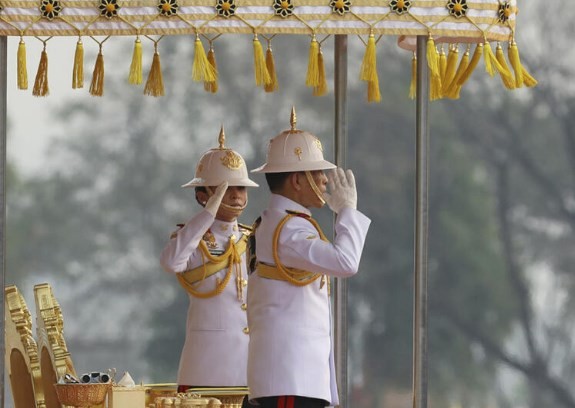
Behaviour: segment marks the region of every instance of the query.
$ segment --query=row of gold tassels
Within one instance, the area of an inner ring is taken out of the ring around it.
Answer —
[[[483,56],[486,70],[490,76],[499,74],[504,85],[507,89],[536,86],[537,82],[529,73],[521,63],[517,46],[514,40],[509,43],[508,56],[513,73],[506,62],[502,47],[498,42],[495,55],[488,41],[478,44],[471,58],[469,45],[458,65],[458,44],[450,45],[448,55],[444,54],[443,47],[439,53],[431,35],[428,40],[426,53],[430,75],[430,100],[445,98],[457,99],[463,85],[469,78]],[[210,47],[206,55],[200,36],[196,34],[192,72],[192,80],[204,83],[204,88],[207,92],[216,93],[218,89],[218,73],[213,43],[214,39],[208,39]],[[264,56],[263,47],[256,33],[253,38],[254,72],[256,86],[262,86],[266,92],[274,92],[279,88],[271,42],[271,38],[263,36],[267,41],[267,50]],[[313,88],[313,96],[324,96],[328,90],[321,44],[327,37],[319,42],[314,34],[310,43],[306,81],[306,86]],[[360,79],[367,83],[367,102],[381,102],[381,97],[377,69],[376,46],[378,40],[371,32],[366,43],[366,50],[361,64]],[[154,53],[152,63],[144,89],[144,94],[156,97],[165,95],[158,45],[162,37],[156,40],[149,38],[154,42]],[[47,40],[42,40],[44,45],[33,89],[33,96],[45,96],[49,95],[48,76],[48,58],[46,50]],[[102,96],[104,91],[104,59],[101,47],[108,38],[99,43],[99,51],[94,68],[89,93],[94,96]],[[139,85],[143,83],[142,66],[142,43],[138,36],[135,41],[128,80],[130,84]],[[84,82],[84,52],[82,40],[78,39],[75,51],[72,80],[72,89],[83,88]],[[18,89],[28,89],[25,42],[21,39],[18,48],[17,65]],[[415,52],[412,59],[412,71],[409,97],[414,99],[416,90],[416,57]]]
[[[511,68],[507,63],[502,46],[498,41],[495,55],[489,42],[478,43],[471,57],[469,44],[460,61],[458,56],[459,52],[457,44],[450,44],[447,57],[442,47],[439,53],[432,38],[428,37],[426,54],[430,76],[430,87],[429,100],[435,100],[445,98],[458,99],[462,87],[467,81],[483,57],[486,71],[492,77],[498,73],[505,88],[511,90],[525,86],[534,87],[538,81],[528,72],[521,62],[517,45],[513,39],[509,43],[507,53]],[[413,99],[416,94],[416,73],[417,59],[415,52],[412,59],[411,80],[409,97]]]

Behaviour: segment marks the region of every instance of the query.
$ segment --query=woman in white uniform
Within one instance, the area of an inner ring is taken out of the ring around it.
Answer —
[[[257,187],[256,183],[250,180],[244,160],[237,152],[224,147],[225,138],[223,126],[219,138],[219,146],[204,153],[196,168],[195,178],[182,186],[195,188],[196,200],[203,208],[178,230],[174,232],[161,254],[161,265],[165,271],[176,274],[179,281],[189,294],[189,306],[187,319],[185,343],[181,355],[177,380],[179,393],[195,387],[247,387],[246,372],[249,332],[246,313],[247,277],[246,245],[250,230],[237,223],[237,219],[247,205],[248,196],[246,187]],[[244,406],[248,406],[246,397]]]
[[[255,235],[257,263],[250,275],[250,290],[248,298],[248,321],[250,328],[250,340],[248,358],[248,383],[251,400],[262,408],[317,408],[339,404],[334,366],[329,285],[330,277],[348,278],[357,272],[370,220],[356,209],[357,196],[354,177],[350,170],[345,171],[324,160],[321,143],[313,134],[295,129],[295,111],[292,110],[292,127],[273,138],[269,144],[266,163],[252,172],[264,173],[272,195],[269,204],[262,214]],[[321,208],[325,201],[337,215],[335,226],[336,236],[333,243],[328,241],[311,215],[309,208]],[[330,170],[329,179],[323,170]]]

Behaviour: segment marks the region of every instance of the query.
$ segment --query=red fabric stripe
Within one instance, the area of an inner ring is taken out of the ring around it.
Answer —
[[[295,402],[295,397],[293,396],[288,396],[287,399],[287,403],[286,408],[294,408]]]
[[[277,407],[280,408],[286,408],[285,405],[286,401],[286,397],[284,396],[279,396],[278,399],[278,403]]]

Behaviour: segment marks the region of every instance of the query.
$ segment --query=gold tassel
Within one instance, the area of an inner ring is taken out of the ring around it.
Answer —
[[[430,72],[431,81],[430,86],[430,94],[429,96],[430,100],[434,100],[438,99],[442,97],[441,87],[441,75],[439,61],[439,54],[436,47],[433,39],[430,34],[427,41],[427,48],[426,53],[428,61],[428,65]]]
[[[319,85],[316,87],[314,87],[313,96],[322,96],[327,94],[328,87],[325,72],[325,66],[324,61],[323,54],[321,50],[321,46],[320,45],[317,58],[318,58]]]
[[[310,44],[308,59],[308,64],[306,78],[306,86],[311,87],[316,87],[320,85],[319,82],[318,54],[319,50],[319,44],[316,39],[315,35],[314,35]]]
[[[72,88],[74,89],[83,88],[84,82],[84,51],[83,44],[80,37],[76,45],[75,53],[74,58],[73,69]]]
[[[217,74],[214,69],[214,68],[208,61],[202,42],[197,34],[195,42],[195,50],[192,73],[192,77],[194,81],[213,82],[217,81]]]
[[[528,87],[533,87],[537,85],[538,81],[522,66],[522,74],[524,78],[524,85]]]
[[[100,49],[98,54],[93,72],[92,79],[89,92],[92,96],[102,96],[104,89],[104,60],[102,52],[102,47],[100,44]]]
[[[265,84],[264,88],[266,92],[273,92],[279,89],[279,85],[275,67],[275,63],[273,53],[271,46],[271,42],[268,42],[268,46],[266,52],[266,67],[268,72],[270,76],[271,81],[269,84]]]
[[[453,79],[447,89],[444,96],[445,96],[451,99],[459,99],[460,90],[462,85],[459,85],[459,81],[467,69],[469,62],[469,46],[464,53],[462,57],[456,72]]]
[[[139,85],[143,82],[142,65],[142,45],[139,37],[137,37],[135,41],[134,46],[131,64],[130,68],[128,81],[130,84]]]
[[[508,48],[508,54],[509,60],[515,74],[515,85],[517,89],[523,86],[524,82],[523,72],[522,67],[520,60],[519,53],[517,46],[514,40],[512,40]]]
[[[376,54],[376,44],[374,34],[370,33],[367,44],[365,53],[362,62],[360,75],[360,79],[367,82],[373,81],[377,79],[377,70],[376,65],[377,61]]]
[[[417,92],[417,59],[416,54],[417,53],[413,52],[411,63],[411,80],[409,90],[409,98],[413,100],[416,96]]]
[[[212,93],[216,93],[218,89],[217,74],[217,65],[215,56],[215,52],[211,44],[210,43],[210,48],[208,52],[207,57],[208,61],[213,68],[216,73],[216,80],[212,82],[209,82],[205,81],[204,84],[204,89],[208,92]]]
[[[27,61],[26,54],[26,46],[22,37],[19,43],[17,54],[17,77],[18,89],[24,90],[28,89]]]
[[[35,80],[32,94],[35,96],[45,96],[49,95],[48,74],[48,58],[46,50],[46,45],[44,42],[44,47],[41,56],[38,69]]]
[[[447,61],[446,54],[445,54],[443,46],[442,45],[439,54],[439,60],[440,78],[442,79],[445,77],[447,65]]]
[[[519,55],[519,51],[516,42],[513,40],[509,46],[508,51],[510,61],[512,66],[515,73],[515,77],[516,87],[520,87],[524,85],[528,87],[534,87],[538,83],[536,79],[530,74],[522,64]]]
[[[450,46],[447,58],[446,69],[444,76],[442,78],[442,95],[446,96],[450,85],[454,79],[457,67],[458,59],[458,47],[459,46],[455,45]]]
[[[381,97],[380,93],[378,76],[376,75],[374,80],[370,81],[368,81],[368,102],[379,102],[381,101]]]
[[[483,52],[483,44],[479,43],[476,47],[474,52],[465,71],[458,80],[457,83],[459,86],[463,86],[466,81],[468,80],[481,59]]]
[[[253,41],[254,58],[255,80],[256,86],[264,86],[264,88],[266,84],[271,84],[272,80],[267,69],[264,55],[262,47],[257,35],[255,33]]]
[[[503,83],[506,88],[511,90],[515,88],[515,82],[505,58],[502,46],[497,42],[496,51],[496,58],[503,70],[504,71],[500,71],[500,76]]]
[[[427,41],[427,48],[426,52],[428,61],[428,65],[432,77],[439,77],[440,73],[438,53],[433,39],[430,35]]]
[[[148,77],[144,90],[144,94],[156,97],[160,96],[164,96],[164,87],[159,53],[157,49],[157,44],[156,42],[153,58],[152,65]]]

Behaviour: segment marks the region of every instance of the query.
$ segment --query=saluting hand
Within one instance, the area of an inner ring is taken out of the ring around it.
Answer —
[[[328,174],[328,186],[330,193],[324,193],[324,198],[330,209],[336,213],[347,207],[356,209],[357,205],[357,194],[354,175],[350,169],[345,171],[341,168],[337,168]]]
[[[209,212],[215,217],[217,213],[226,191],[228,187],[228,182],[224,181],[218,186],[208,200],[205,205],[205,209]]]

